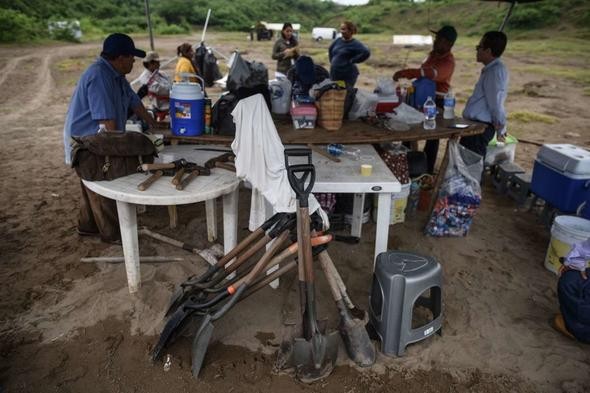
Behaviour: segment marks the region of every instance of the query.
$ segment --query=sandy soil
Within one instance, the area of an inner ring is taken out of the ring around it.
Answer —
[[[372,369],[356,369],[341,349],[337,369],[328,379],[308,386],[273,372],[274,354],[280,341],[285,308],[294,301],[295,276],[286,276],[278,290],[266,288],[243,303],[215,325],[214,343],[209,348],[200,382],[190,376],[190,340],[182,338],[168,349],[173,364],[167,373],[160,362],[152,366],[147,357],[162,326],[162,313],[175,284],[207,267],[199,257],[186,255],[186,263],[142,265],[142,290],[135,296],[128,295],[123,265],[87,264],[79,262],[83,256],[122,255],[120,247],[77,236],[78,178],[63,162],[62,129],[68,102],[79,75],[100,51],[100,44],[0,48],[0,106],[3,116],[0,171],[0,251],[0,392],[130,392],[199,391],[258,392],[262,391],[383,392],[590,392],[590,347],[575,343],[552,330],[547,321],[557,310],[556,277],[542,266],[550,234],[534,213],[517,208],[509,198],[498,196],[486,181],[483,205],[467,238],[434,239],[422,235],[424,213],[390,229],[389,248],[427,253],[438,258],[444,268],[444,333],[409,347],[404,358],[380,357]],[[530,123],[520,126],[520,137],[541,142],[568,142],[590,146],[587,109],[590,102],[582,87],[572,82],[513,72],[507,108],[559,115],[557,124]],[[333,244],[330,250],[355,300],[366,309],[371,276],[374,224],[367,223],[360,245]],[[179,206],[179,227],[168,230],[166,208],[149,207],[139,218],[139,224],[206,248],[204,205]],[[372,70],[361,77],[360,88],[372,89],[375,76],[389,76],[403,53],[384,44]],[[226,54],[238,46],[248,58],[263,60],[274,70],[269,55],[272,43],[228,42],[213,34],[209,41]],[[472,61],[460,63],[455,78],[458,95],[468,95],[481,68]],[[319,311],[332,328],[338,321],[325,281],[318,280]],[[141,255],[182,255],[182,251],[142,238],[140,242]],[[516,161],[529,170],[539,147],[519,143]],[[240,239],[247,234],[248,190],[240,191]],[[162,56],[172,56],[182,38],[156,40]],[[526,61],[506,53],[510,69]],[[139,74],[142,65],[138,61],[130,78]],[[147,48],[147,39],[138,39],[138,46]],[[525,95],[525,87],[539,93]],[[460,45],[455,51],[470,51]]]

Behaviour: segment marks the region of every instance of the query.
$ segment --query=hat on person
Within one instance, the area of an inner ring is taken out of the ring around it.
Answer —
[[[103,43],[103,53],[115,56],[124,55],[131,55],[142,58],[146,57],[146,52],[142,50],[137,49],[134,44],[132,38],[125,34],[119,33],[113,33],[107,37]]]
[[[452,26],[448,25],[445,25],[437,31],[431,30],[430,31],[434,34],[440,37],[447,39],[450,43],[454,43],[456,41],[457,37],[457,33],[456,29]]]
[[[146,54],[145,58],[143,59],[143,63],[149,63],[153,61],[158,61],[159,63],[160,59],[158,53],[154,51],[148,51]]]

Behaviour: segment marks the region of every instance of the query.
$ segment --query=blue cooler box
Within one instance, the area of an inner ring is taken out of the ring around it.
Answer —
[[[574,213],[586,198],[590,184],[590,152],[578,146],[567,144],[547,144],[542,146],[536,158],[533,170],[531,185],[532,192],[550,204],[563,212]]]

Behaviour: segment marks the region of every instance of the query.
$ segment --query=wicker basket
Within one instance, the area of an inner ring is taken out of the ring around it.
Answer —
[[[325,92],[316,103],[318,110],[318,124],[327,130],[338,130],[342,125],[345,97],[346,99],[346,90],[331,89]]]

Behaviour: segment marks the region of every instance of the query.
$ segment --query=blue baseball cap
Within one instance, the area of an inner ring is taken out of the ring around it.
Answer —
[[[137,49],[134,44],[132,38],[125,34],[119,33],[113,33],[106,38],[103,43],[103,53],[115,56],[124,55],[131,55],[142,58],[146,57],[146,52],[142,50]]]

